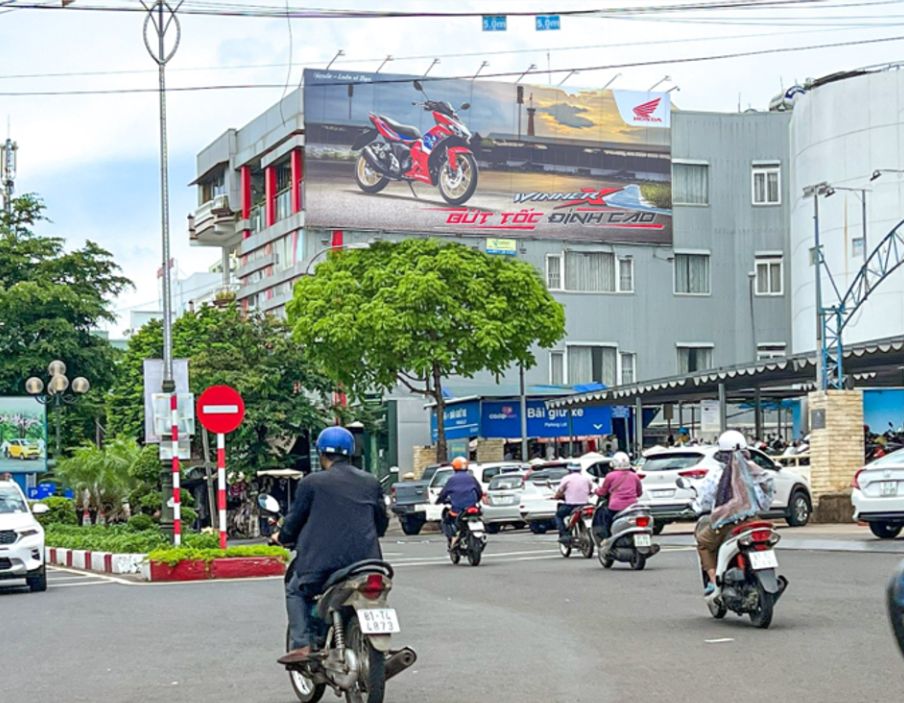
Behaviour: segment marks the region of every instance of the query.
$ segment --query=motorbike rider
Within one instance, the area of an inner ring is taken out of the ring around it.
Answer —
[[[462,456],[454,457],[452,462],[453,474],[446,483],[436,501],[437,505],[449,503],[451,507],[443,514],[442,529],[447,539],[448,547],[452,548],[459,532],[458,520],[462,512],[475,505],[480,501],[483,493],[482,486],[468,470],[468,460]]]
[[[716,592],[716,570],[719,547],[731,536],[734,529],[751,521],[770,506],[774,492],[773,479],[768,473],[751,460],[746,440],[740,432],[729,429],[718,438],[718,452],[714,455],[720,467],[709,471],[692,506],[698,515],[705,513],[698,521],[695,532],[700,562],[708,578],[704,593],[708,596]]]
[[[608,539],[615,516],[620,512],[637,502],[643,492],[641,480],[633,470],[629,457],[625,452],[619,451],[613,455],[611,463],[611,470],[606,476],[602,485],[595,492],[599,498],[608,498],[608,503],[602,514],[603,539]]]
[[[271,537],[271,541],[283,545],[296,544],[297,555],[286,581],[286,604],[289,622],[289,652],[278,660],[281,665],[299,664],[310,656],[312,643],[310,618],[315,601],[330,575],[359,561],[383,558],[378,539],[385,534],[389,522],[381,487],[376,478],[352,465],[350,459],[355,447],[354,437],[346,428],[335,426],[323,430],[317,438],[316,445],[323,471],[314,473],[301,480],[298,490],[281,529]]]
[[[570,539],[566,525],[566,519],[576,510],[587,504],[594,489],[594,485],[591,479],[582,474],[580,462],[572,462],[567,465],[569,473],[563,478],[558,487],[554,499],[564,501],[558,505],[555,518],[559,534],[559,542],[568,543]]]

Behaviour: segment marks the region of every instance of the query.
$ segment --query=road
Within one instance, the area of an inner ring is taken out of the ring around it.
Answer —
[[[820,550],[869,541],[845,536],[835,541],[819,533],[801,539],[783,531],[790,546],[779,555],[790,588],[778,605],[773,628],[762,632],[732,615],[722,622],[711,620],[701,602],[694,553],[681,536],[662,535],[666,548],[640,573],[619,566],[605,572],[596,560],[561,559],[551,538],[513,532],[493,536],[481,567],[449,565],[437,535],[386,540],[384,551],[398,569],[392,599],[400,614],[404,634],[397,639],[417,649],[419,662],[388,685],[388,703],[553,702],[663,701],[696,703],[705,698],[755,703],[793,698],[824,703],[899,700],[904,686],[904,661],[893,646],[882,599],[885,582],[904,551],[904,540],[882,544],[896,553]],[[284,673],[275,665],[285,625],[280,579],[189,584],[122,585],[102,578],[56,569],[44,595],[13,588],[0,589],[0,619],[4,633],[4,700],[56,703],[103,702],[290,703],[293,699]]]

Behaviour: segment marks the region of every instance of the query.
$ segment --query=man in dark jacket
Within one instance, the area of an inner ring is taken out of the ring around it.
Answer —
[[[341,427],[329,427],[321,433],[316,443],[323,470],[303,479],[284,523],[276,538],[283,545],[296,545],[297,554],[291,574],[287,574],[286,597],[290,638],[290,652],[278,660],[282,664],[296,664],[310,656],[312,643],[309,622],[316,597],[321,594],[324,583],[335,572],[359,561],[383,558],[378,538],[384,535],[388,525],[388,518],[380,484],[374,477],[350,464],[349,459],[354,450],[354,439],[349,431]]]
[[[468,461],[463,457],[456,457],[452,462],[454,473],[447,481],[436,501],[439,505],[450,503],[450,510],[444,514],[442,527],[450,549],[458,529],[458,519],[462,512],[480,501],[483,491],[482,486],[468,470]]]

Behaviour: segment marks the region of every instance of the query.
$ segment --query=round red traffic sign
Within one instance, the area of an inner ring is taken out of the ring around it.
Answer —
[[[218,385],[207,388],[198,399],[196,408],[198,421],[209,431],[220,434],[232,432],[241,424],[245,411],[244,401],[239,393],[233,388],[223,385]]]

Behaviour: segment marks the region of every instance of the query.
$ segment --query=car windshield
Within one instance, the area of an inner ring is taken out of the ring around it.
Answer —
[[[22,513],[27,512],[27,508],[25,502],[18,491],[12,488],[0,488],[0,514]]]
[[[522,479],[521,475],[513,475],[509,474],[507,475],[499,476],[493,479],[489,486],[489,490],[508,490],[520,488],[522,485]]]
[[[663,471],[678,470],[688,468],[697,464],[704,458],[702,454],[694,452],[676,453],[664,455],[656,455],[647,457],[643,465],[643,472]]]
[[[550,481],[560,481],[568,472],[568,470],[564,468],[553,468],[536,472],[530,476],[530,481],[533,483],[544,483]]]
[[[452,475],[453,471],[449,469],[444,470],[439,470],[435,473],[431,487],[436,488],[443,488],[449,479]]]

